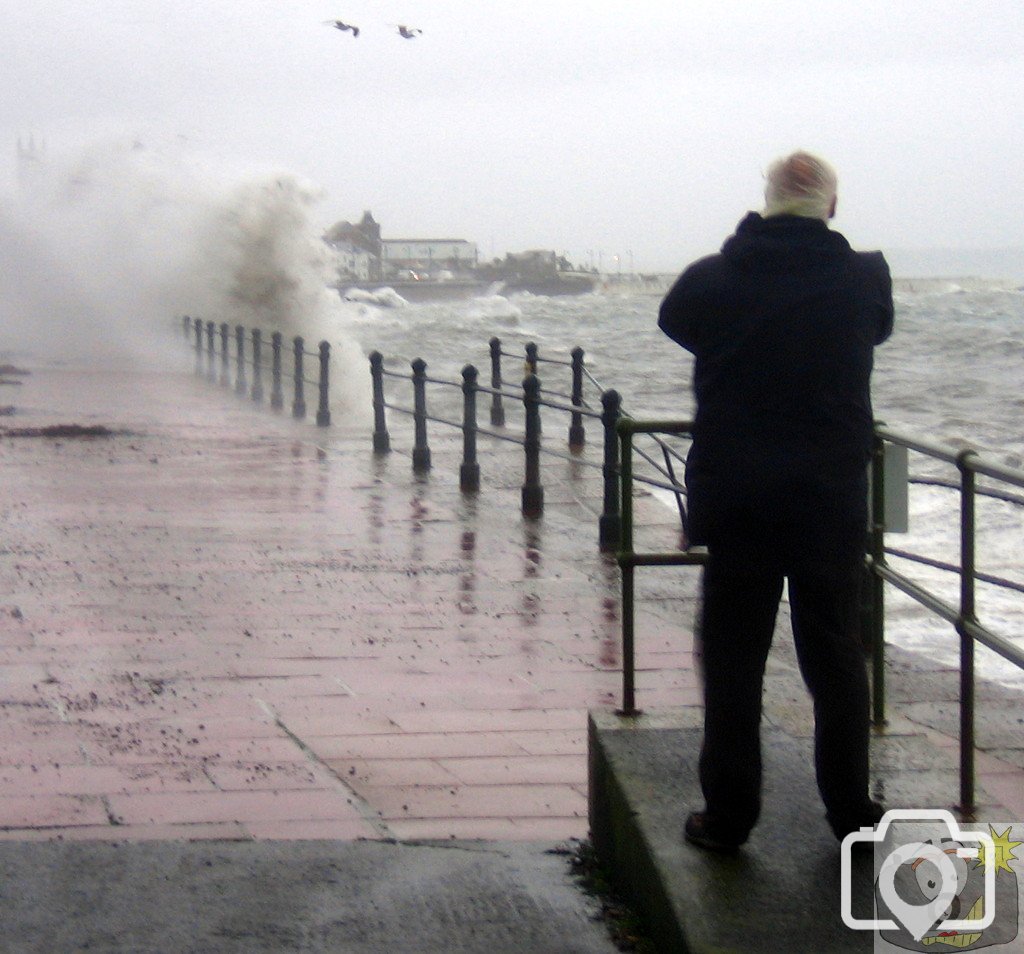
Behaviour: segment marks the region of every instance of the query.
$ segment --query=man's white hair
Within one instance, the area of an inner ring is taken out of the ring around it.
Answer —
[[[770,216],[787,214],[828,220],[833,215],[837,189],[837,178],[834,169],[825,161],[811,154],[800,151],[773,162],[766,174],[765,201],[765,215]]]

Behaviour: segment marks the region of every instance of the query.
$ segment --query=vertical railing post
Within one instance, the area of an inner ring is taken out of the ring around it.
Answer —
[[[245,328],[241,325],[237,325],[235,329],[236,343],[236,372],[235,393],[243,396],[247,390],[247,385],[245,367]]]
[[[198,376],[203,374],[203,325],[201,319],[195,318],[193,325],[195,340],[195,374]]]
[[[414,448],[412,454],[413,470],[417,473],[429,471],[431,467],[431,457],[427,438],[426,395],[425,391],[426,381],[426,363],[420,358],[416,358],[411,362],[414,394]]]
[[[537,343],[531,342],[525,345],[526,358],[525,365],[525,376],[537,376],[539,363],[538,348]],[[539,414],[537,423],[538,431],[538,435],[542,434],[542,423],[541,425]],[[538,399],[540,394],[538,385]]]
[[[523,399],[525,414],[524,450],[525,454],[525,478],[522,490],[522,512],[525,517],[536,518],[542,515],[544,507],[544,492],[540,480],[541,421],[540,416],[540,381],[535,374],[528,374],[523,383]]]
[[[619,480],[619,443],[616,427],[621,414],[621,397],[616,390],[602,392],[601,400],[603,409],[601,419],[604,430],[604,459],[602,471],[604,487],[603,510],[599,520],[599,549],[604,552],[615,550],[621,539],[620,487]]]
[[[477,424],[476,402],[478,371],[473,365],[466,365],[462,372],[463,381],[462,388],[464,399],[463,428],[463,461],[460,468],[460,489],[465,492],[475,492],[479,490],[480,482],[480,469],[477,459],[476,448]]]
[[[960,640],[960,812],[967,817],[972,817],[975,809],[974,746],[975,733],[974,640],[965,623],[976,623],[975,587],[975,473],[971,466],[971,458],[976,456],[974,451],[966,450],[957,455],[957,463],[961,477],[961,530],[960,611],[957,629]]]
[[[253,329],[251,333],[252,341],[252,353],[253,381],[251,391],[251,397],[254,402],[260,403],[263,399],[262,372],[262,332],[258,329]]]
[[[383,379],[384,374],[383,363],[383,357],[379,351],[373,351],[369,357],[371,370],[374,420],[373,445],[374,452],[378,454],[388,453],[390,449],[390,441],[386,424],[385,401]]]
[[[306,406],[304,396],[304,373],[303,369],[304,339],[300,336],[296,336],[293,340],[294,370],[293,377],[294,395],[292,405],[292,414],[295,419],[303,419],[306,414]]]
[[[632,430],[624,420],[621,427],[617,427],[616,442],[621,438],[621,499],[620,503],[621,519],[620,527],[621,544],[619,558],[622,583],[622,705],[619,715],[634,716],[638,714],[635,704],[635,567],[633,559],[632,486]]]
[[[206,325],[207,351],[207,362],[206,375],[209,381],[216,383],[217,378],[216,360],[215,347],[215,339],[216,327],[214,321],[209,320]]]
[[[583,376],[584,352],[581,347],[576,347],[571,351],[572,373],[571,404],[575,408],[583,408]],[[581,449],[585,444],[585,431],[581,411],[574,410],[571,414],[571,421],[569,429],[568,441],[570,449]]]
[[[538,367],[538,347],[536,343],[531,342],[525,345],[526,361],[526,375],[537,375]]]
[[[331,414],[329,406],[329,382],[330,344],[326,341],[321,341],[318,347],[319,353],[319,368],[318,387],[319,395],[318,408],[316,416],[316,425],[323,427],[329,426],[331,422]]]
[[[272,382],[270,403],[273,410],[278,411],[282,410],[284,405],[282,382],[282,333],[274,332],[271,337],[272,353]]]
[[[884,580],[878,570],[885,562],[885,445],[883,440],[875,435],[871,461],[871,505],[870,550],[872,569],[870,579],[870,627],[869,641],[872,658],[872,721],[877,728],[886,724],[884,598]]]
[[[221,357],[220,384],[224,387],[228,387],[230,383],[229,342],[229,326],[226,322],[222,322],[219,327],[219,331],[221,342]]]
[[[186,315],[182,319],[184,336],[187,342],[191,340],[191,320],[190,316]]]
[[[491,386],[492,390],[490,410],[490,421],[492,426],[505,426],[505,414],[500,391],[502,387],[501,364],[501,341],[496,337],[492,337],[489,342],[491,363]]]

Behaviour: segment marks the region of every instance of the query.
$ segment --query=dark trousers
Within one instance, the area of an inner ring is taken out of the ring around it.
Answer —
[[[768,561],[752,561],[740,551],[711,551],[703,578],[702,640],[705,689],[705,734],[700,760],[700,778],[709,815],[742,835],[753,827],[759,817],[762,775],[760,730],[763,677],[784,582],[788,577],[793,635],[801,673],[813,699],[815,720],[815,764],[818,786],[829,818],[842,822],[862,819],[868,803],[869,688],[865,662],[857,630],[860,567],[858,559],[774,568]]]

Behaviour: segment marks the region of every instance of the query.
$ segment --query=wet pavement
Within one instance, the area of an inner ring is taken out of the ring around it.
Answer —
[[[600,475],[574,460],[545,465],[546,513],[538,522],[519,515],[522,463],[518,446],[483,438],[480,449],[483,490],[474,497],[459,493],[456,432],[433,437],[434,470],[425,478],[412,475],[407,438],[397,421],[391,455],[375,458],[365,426],[324,428],[271,413],[190,375],[38,369],[16,389],[17,413],[0,421],[0,510],[5,528],[0,573],[0,837],[9,839],[298,838],[475,838],[554,841],[587,835],[585,742],[587,709],[615,705],[619,682],[618,569],[596,546]],[[649,617],[640,686],[648,705],[697,702],[687,639],[694,581],[671,583],[679,620]],[[109,436],[46,436],[45,427],[109,428]],[[582,458],[601,460],[596,444]]]
[[[108,371],[38,367],[0,394],[0,488],[0,842],[0,878],[20,885],[32,869],[42,879],[0,896],[0,919],[35,934],[36,909],[97,911],[63,948],[22,946],[17,950],[122,950],[102,932],[113,905],[122,911],[135,871],[138,909],[125,930],[139,932],[138,950],[335,950],[341,924],[366,932],[366,945],[344,950],[392,950],[396,927],[367,926],[367,909],[342,908],[354,884],[397,913],[441,909],[436,950],[528,951],[511,908],[509,933],[452,947],[451,918],[488,918],[501,863],[531,911],[566,888],[567,865],[544,850],[588,835],[587,712],[610,713],[620,701],[619,577],[616,563],[597,548],[601,449],[597,435],[579,457],[544,460],[545,515],[528,521],[519,512],[524,463],[517,445],[480,436],[481,492],[459,492],[459,434],[430,426],[434,470],[424,477],[411,473],[411,422],[392,421],[392,454],[374,456],[366,419],[324,428],[269,411],[185,372]],[[928,792],[936,806],[956,802],[956,675],[945,666],[891,649],[889,659],[891,753],[875,780],[893,805]],[[682,725],[697,724],[700,700],[690,638],[698,588],[695,571],[661,568],[637,574],[637,702],[648,713],[683,711]],[[984,684],[979,689],[978,778],[983,808],[1024,819],[1024,763],[1019,694]],[[806,741],[811,716],[787,636],[776,641],[766,683],[766,722]],[[279,919],[252,909],[249,934],[229,917],[255,879],[270,884],[275,863],[295,872]],[[604,933],[586,934],[593,904],[576,891],[577,902],[543,914],[582,950],[603,950]],[[647,497],[637,504],[637,537],[675,546],[677,517]],[[196,922],[190,946],[161,947],[154,934],[164,897]],[[474,845],[484,868],[461,881],[450,860]],[[903,735],[942,753],[919,764],[898,755]],[[298,873],[311,865],[344,886],[328,898]],[[434,874],[402,887],[403,856]],[[545,419],[545,445],[562,444],[558,423]],[[536,950],[577,950],[540,934]],[[381,849],[378,863],[363,857],[367,840]],[[682,813],[667,838],[680,847]],[[168,858],[192,844],[167,877]],[[64,884],[70,864],[79,880]]]

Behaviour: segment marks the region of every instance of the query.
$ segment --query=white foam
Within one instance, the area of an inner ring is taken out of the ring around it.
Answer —
[[[337,275],[332,252],[321,239],[311,213],[322,194],[316,186],[288,172],[216,167],[175,150],[152,150],[126,140],[97,143],[35,164],[7,214],[0,214],[0,261],[5,277],[0,303],[3,319],[3,344],[69,361],[116,356],[131,360],[154,360],[173,351],[167,333],[182,314],[305,337],[313,349],[319,340],[329,340],[339,372],[332,378],[332,402],[339,410],[362,414],[366,405],[364,356],[352,337],[345,332],[344,311],[336,292],[327,286]]]

